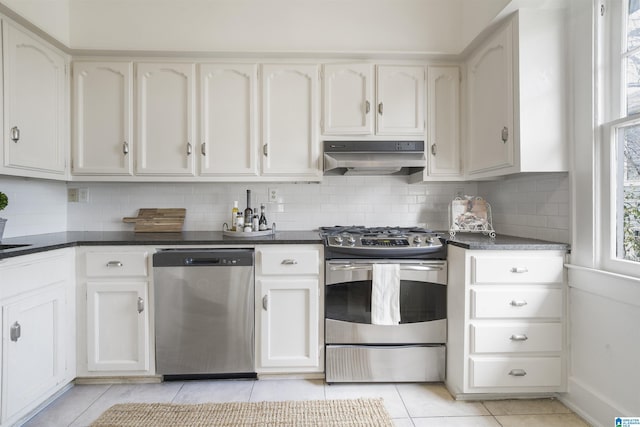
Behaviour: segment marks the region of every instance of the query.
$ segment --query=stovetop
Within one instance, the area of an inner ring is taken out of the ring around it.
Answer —
[[[339,255],[365,256],[375,258],[413,258],[417,257],[438,259],[446,257],[446,249],[438,234],[430,230],[418,227],[375,227],[353,226],[334,226],[332,227],[321,227],[320,236],[324,239],[326,258],[344,257]]]

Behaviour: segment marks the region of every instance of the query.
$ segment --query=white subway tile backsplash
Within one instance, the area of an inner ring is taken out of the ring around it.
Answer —
[[[235,199],[243,210],[246,203],[246,189],[252,189],[251,206],[257,208],[264,202],[269,223],[275,222],[279,230],[298,230],[315,229],[320,226],[354,224],[372,226],[396,225],[403,226],[419,225],[443,231],[449,228],[448,209],[450,201],[461,191],[466,195],[481,195],[492,205],[494,227],[498,233],[569,242],[570,200],[567,174],[532,174],[485,182],[443,182],[407,184],[405,177],[388,176],[374,177],[325,177],[321,184],[292,183],[68,183],[7,177],[0,178],[0,190],[9,194],[11,204],[0,216],[10,218],[5,237],[63,231],[103,231],[131,230],[133,225],[122,223],[122,217],[135,216],[140,207],[187,207],[185,230],[221,230],[223,222],[230,223],[230,211]],[[66,203],[66,188],[88,188],[89,198],[88,203]],[[269,188],[278,188],[279,202],[268,203]]]

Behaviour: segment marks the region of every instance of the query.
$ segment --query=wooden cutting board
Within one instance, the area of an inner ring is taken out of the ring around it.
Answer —
[[[183,227],[186,212],[186,208],[140,208],[137,217],[127,217],[123,218],[123,222],[128,223],[135,223],[135,232],[181,232]]]

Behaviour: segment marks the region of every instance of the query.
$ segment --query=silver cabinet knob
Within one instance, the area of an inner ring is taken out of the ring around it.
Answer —
[[[20,131],[18,127],[16,126],[15,126],[11,128],[10,133],[10,137],[13,142],[16,143],[19,141],[20,137]]]
[[[144,311],[145,307],[145,303],[143,298],[139,297],[138,296],[137,305],[137,309],[138,313],[142,313]]]
[[[204,156],[206,156],[206,144],[204,141],[201,146],[201,154]]]
[[[186,152],[188,156],[192,154],[192,145],[189,141],[187,144],[187,152]]]
[[[527,303],[527,302],[523,300],[512,300],[510,303],[511,306],[516,307],[522,307],[528,304]]]
[[[298,264],[297,260],[293,259],[285,259],[280,263],[283,265],[294,265]]]
[[[10,337],[11,341],[15,342],[19,341],[18,340],[21,336],[21,326],[17,320],[10,328]]]
[[[109,261],[108,263],[107,261],[106,267],[111,268],[118,267],[123,267],[123,263],[119,261]]]
[[[527,372],[523,369],[512,369],[509,373],[509,375],[517,377],[523,377],[527,375]]]
[[[129,152],[129,145],[126,140],[125,142],[124,140],[122,150],[124,155],[127,155]]]

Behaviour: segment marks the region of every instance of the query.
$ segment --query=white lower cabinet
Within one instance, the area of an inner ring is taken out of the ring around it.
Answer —
[[[87,367],[89,371],[149,371],[149,319],[146,312],[148,304],[147,287],[147,281],[138,282],[87,282]]]
[[[78,251],[78,330],[79,334],[78,347],[78,377],[145,376],[153,375],[155,370],[151,338],[151,305],[149,300],[150,266],[150,255],[154,249],[143,247],[80,247]]]
[[[276,374],[323,371],[324,350],[322,320],[323,305],[322,282],[322,245],[271,245],[256,247],[256,348],[257,372]]]
[[[42,254],[27,255],[6,260],[0,263],[0,276],[3,280],[0,286],[0,304],[2,311],[2,349],[1,356],[2,366],[0,378],[1,395],[0,426],[7,426],[16,424],[38,406],[75,378],[75,302],[73,268],[73,249],[63,249]]]
[[[565,318],[566,282],[563,264],[565,252],[555,250],[513,250],[507,251],[485,250],[467,250],[449,245],[448,256],[449,262],[447,372],[446,385],[455,397],[480,394],[489,395],[545,394],[565,391]]]

